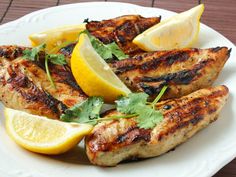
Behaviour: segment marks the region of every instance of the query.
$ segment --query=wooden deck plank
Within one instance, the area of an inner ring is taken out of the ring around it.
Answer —
[[[88,2],[88,1],[89,0],[59,0],[59,5],[67,4],[76,3],[84,2]],[[106,1],[104,0],[90,0],[89,2],[99,1]]]
[[[10,3],[10,0],[1,0],[0,3],[0,24],[6,11]]]
[[[150,7],[152,6],[152,0],[106,0],[109,2],[123,2],[130,3],[143,6]]]
[[[170,10],[176,12],[182,12],[191,8],[197,5],[198,5],[198,0],[177,0],[179,1],[171,0],[155,0],[154,3],[154,7],[162,8],[168,10]]]
[[[205,10],[202,17],[201,21],[209,26],[213,28],[221,33],[229,39],[235,44],[236,42],[236,25],[235,21],[236,17],[235,9],[236,5],[236,1],[234,0],[216,1],[202,0],[201,2],[205,4]],[[164,8],[165,9],[177,12],[181,12],[189,9],[193,7],[198,4],[198,0],[177,0],[179,1],[171,0],[155,0],[154,5],[154,7]]]
[[[235,45],[236,43],[236,1],[234,0],[215,1],[203,0],[202,1],[205,5],[205,10],[202,17],[202,22],[213,28],[224,35],[226,37],[231,40]]]
[[[34,11],[45,8],[49,7],[54,6],[57,4],[57,0],[40,0],[36,1],[28,0],[13,0],[12,4],[2,22],[3,23],[14,20],[22,16]]]

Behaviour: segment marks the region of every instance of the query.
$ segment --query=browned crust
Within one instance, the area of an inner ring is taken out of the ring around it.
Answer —
[[[193,93],[178,99],[168,100],[160,102],[155,106],[164,114],[164,121],[153,129],[142,129],[138,128],[135,119],[124,119],[120,121],[110,121],[106,123],[97,124],[92,132],[86,139],[86,148],[87,154],[92,163],[100,165],[107,165],[101,163],[100,158],[106,158],[106,153],[108,153],[119,156],[120,149],[127,149],[133,145],[138,144],[143,147],[148,146],[153,146],[164,141],[168,141],[167,137],[174,136],[179,130],[191,127],[191,131],[198,130],[204,127],[216,119],[216,117],[223,106],[228,96],[228,88],[225,86],[219,86],[206,89],[202,89]],[[106,116],[117,115],[121,114],[110,110]],[[111,131],[111,136],[106,134]],[[166,149],[165,152],[169,150],[171,149]],[[132,157],[136,155],[133,153]]]
[[[152,26],[160,22],[160,17],[157,17],[145,18],[139,15],[126,15],[124,16],[123,16],[107,20],[97,21],[92,21],[87,23],[86,25],[86,29],[93,35],[101,41],[106,44],[114,42],[116,42],[118,45],[123,51],[123,52],[132,56],[139,53],[140,53],[144,52],[136,46],[132,41],[136,36]]]
[[[182,96],[190,93],[196,90],[207,87],[211,86],[218,76],[224,65],[230,55],[230,50],[226,47],[215,47],[217,48],[203,49],[183,49],[177,50],[156,52],[146,53],[142,55],[138,55],[132,58],[114,62],[109,65],[113,68],[113,70],[126,85],[133,91],[142,91],[148,94],[153,98],[161,90],[164,85],[168,85],[168,89],[167,93],[163,99],[173,98]]]

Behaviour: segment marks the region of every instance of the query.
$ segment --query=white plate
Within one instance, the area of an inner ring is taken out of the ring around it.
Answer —
[[[231,57],[220,75],[215,85],[224,84],[228,86],[230,90],[230,97],[218,120],[186,142],[178,147],[173,151],[159,157],[145,160],[137,162],[121,164],[116,167],[108,168],[103,168],[91,165],[88,161],[81,145],[68,154],[54,157],[43,156],[28,152],[17,146],[6,134],[4,126],[4,120],[1,106],[0,139],[0,172],[1,176],[8,177],[80,177],[115,177],[145,176],[152,177],[202,177],[211,176],[231,160],[236,157],[236,110],[235,112],[236,103],[235,99],[236,95],[236,58],[235,47],[230,41],[214,30],[205,25],[201,25],[200,37],[199,42],[195,47],[208,48],[206,47],[226,46],[232,49]],[[55,7],[38,11],[25,16],[15,21],[0,26],[0,44],[10,44],[29,45],[27,37],[30,33],[42,31],[62,25],[82,23],[84,19],[88,18],[94,20],[106,19],[127,14],[140,14],[147,17],[161,15],[163,19],[173,15],[174,13],[163,9],[142,7],[134,5],[122,3],[99,3],[81,3]]]

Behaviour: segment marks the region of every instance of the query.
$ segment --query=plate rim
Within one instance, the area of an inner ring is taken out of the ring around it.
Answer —
[[[172,11],[157,7],[147,7],[130,3],[120,2],[102,2],[96,1],[94,2],[83,2],[67,4],[58,6],[50,7],[38,10],[27,14],[17,19],[0,25],[0,30],[8,27],[13,26],[22,21],[24,21],[33,16],[39,14],[44,13],[50,11],[52,11],[56,9],[60,9],[69,8],[76,5],[80,6],[81,4],[91,6],[98,4],[104,4],[113,6],[116,4],[118,4],[124,6],[130,5],[129,6],[137,9],[137,8],[142,10],[149,9],[160,9],[165,11],[169,13],[177,13],[173,11]],[[226,157],[221,161],[222,162],[216,165],[218,166],[214,166],[214,169],[209,170],[209,169],[203,173],[201,173],[201,175],[206,176],[211,176],[215,174],[216,173],[227,164],[236,157],[236,148],[233,152],[233,150],[226,156],[227,155],[223,156]],[[217,33],[227,41],[233,46],[234,50],[236,49],[235,44],[219,32],[213,28],[203,23],[200,24],[203,25]],[[234,143],[233,147],[236,147],[236,143]]]

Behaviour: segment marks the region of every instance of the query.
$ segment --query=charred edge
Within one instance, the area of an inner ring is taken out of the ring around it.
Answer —
[[[0,47],[0,57],[3,57],[7,59],[13,60],[23,55],[23,51],[26,49],[24,47],[20,47],[8,46],[2,46],[4,47]]]
[[[74,48],[76,44],[77,43],[72,43],[64,47],[59,50],[59,53],[63,54],[65,56],[70,57]]]
[[[155,69],[159,66],[161,65],[170,66],[174,63],[179,62],[183,62],[187,60],[188,58],[189,60],[189,52],[185,51],[179,51],[175,53],[169,53],[166,55],[161,56],[163,57],[153,59],[152,61],[147,62],[140,66],[140,69],[144,71],[146,71],[150,70]]]
[[[232,50],[232,49],[231,47],[228,51],[227,55],[229,58]]]
[[[148,140],[149,142],[151,137],[150,133],[152,131],[149,129],[140,129],[137,127],[131,127],[129,130],[124,133],[120,135],[118,135],[117,140],[116,138],[115,144],[119,144],[124,143],[127,145],[128,144],[136,143],[143,140],[144,141],[148,142]]]
[[[196,65],[195,68],[194,68],[190,70],[183,70],[175,73],[171,73],[158,77],[145,77],[141,78],[141,83],[140,81],[139,85],[143,90],[146,93],[150,95],[153,95],[159,92],[164,85],[183,85],[187,85],[191,83],[191,82],[194,78],[199,76],[198,74],[200,70],[204,68],[211,60],[205,60],[207,61],[203,61]],[[143,83],[144,82],[160,82],[162,83],[158,86],[151,86],[147,84]]]
[[[211,51],[215,53],[221,50],[223,47],[220,47],[218,46],[214,48],[211,48]]]
[[[56,99],[51,95],[42,90],[39,89],[33,82],[29,80],[29,78],[21,73],[17,73],[13,70],[10,72],[9,73],[11,77],[7,81],[7,83],[11,85],[13,89],[20,93],[25,100],[31,102],[39,102],[44,104],[51,110],[55,113],[59,113],[64,112],[67,107],[61,102]],[[26,93],[25,90],[27,87],[28,91]]]
[[[140,83],[139,84],[140,88],[147,94],[150,95],[154,95],[160,92],[162,88],[164,85],[168,85],[168,83],[166,82],[161,83],[159,86],[151,86],[146,84],[142,82]]]
[[[175,73],[169,73],[169,74],[158,77],[144,77],[140,80],[143,82],[156,82],[165,81],[167,83],[172,82],[176,84],[189,84],[196,75],[196,73],[199,69],[197,68],[193,70],[185,70]]]

